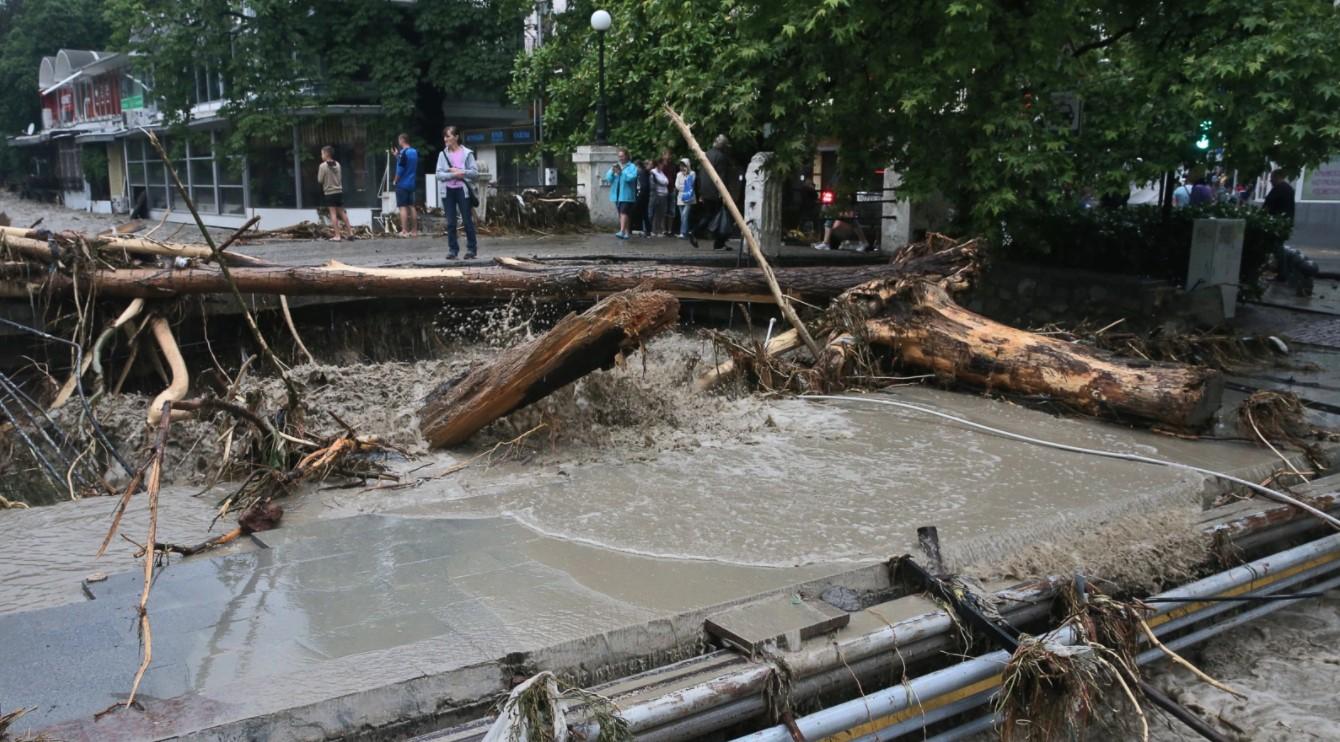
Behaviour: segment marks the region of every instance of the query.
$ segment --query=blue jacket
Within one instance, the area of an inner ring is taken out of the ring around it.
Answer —
[[[610,185],[610,200],[614,203],[633,203],[636,199],[636,191],[638,172],[636,165],[629,161],[620,171],[617,162],[603,176],[603,181]]]
[[[405,190],[414,190],[416,186],[418,159],[418,154],[415,148],[407,147],[400,152],[397,162],[394,184],[394,189]]]

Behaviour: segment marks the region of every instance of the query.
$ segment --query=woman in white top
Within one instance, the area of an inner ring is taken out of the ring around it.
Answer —
[[[649,236],[655,233],[656,226],[663,224],[669,192],[669,182],[666,176],[652,161],[648,160],[645,164],[649,172],[651,187],[649,206],[644,216],[644,235]]]

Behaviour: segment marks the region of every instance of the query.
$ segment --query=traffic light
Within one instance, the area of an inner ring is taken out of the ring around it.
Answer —
[[[1199,130],[1200,136],[1195,142],[1196,148],[1202,151],[1209,150],[1212,143],[1210,137],[1211,130],[1213,125],[1211,120],[1205,120],[1200,123]]]

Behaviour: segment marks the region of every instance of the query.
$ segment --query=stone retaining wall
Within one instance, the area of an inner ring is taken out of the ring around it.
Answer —
[[[1210,326],[1223,320],[1222,309],[1216,306],[1217,298],[1188,293],[1167,281],[1128,275],[1109,274],[993,260],[984,270],[966,306],[992,319],[1019,327],[1036,327],[1052,322],[1073,322],[1081,320],[1108,322],[1123,318],[1133,326],[1150,326],[1177,319]]]

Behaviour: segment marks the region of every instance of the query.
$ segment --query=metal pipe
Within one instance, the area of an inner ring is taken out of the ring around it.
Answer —
[[[1192,646],[1228,630],[1270,614],[1286,607],[1291,606],[1308,599],[1306,596],[1293,599],[1273,601],[1261,604],[1257,607],[1238,614],[1222,622],[1213,624],[1164,643],[1172,651],[1179,651],[1187,647]],[[1166,657],[1162,650],[1154,647],[1137,656],[1137,663],[1144,664]],[[1335,576],[1313,586],[1310,591],[1323,592],[1340,586],[1340,576]]]
[[[912,698],[932,698],[994,676],[1009,660],[1008,652],[998,651],[913,679],[909,682],[840,704],[796,720],[795,725],[805,738],[825,737],[857,726],[871,714],[881,718],[906,710]],[[1340,534],[1335,534],[1228,570],[1159,595],[1163,597],[1192,598],[1217,595],[1254,583],[1340,548]],[[778,725],[738,739],[753,742],[790,742],[791,732],[786,725]],[[1073,632],[1066,626],[1048,636],[1064,643],[1073,643]],[[1194,613],[1202,609],[1193,605],[1182,607],[1168,606],[1157,615],[1164,615],[1179,611]],[[1214,603],[1209,608],[1221,607],[1223,603]]]
[[[1260,608],[1245,612],[1226,621],[1209,626],[1164,644],[1174,651],[1178,651],[1210,638],[1230,629],[1257,619],[1282,608],[1307,599],[1299,598],[1292,601],[1274,601],[1264,604]],[[995,714],[987,714],[965,724],[946,731],[928,739],[927,742],[955,742],[989,730],[999,721]],[[1160,649],[1152,648],[1137,656],[1137,663],[1142,666],[1168,657]],[[1319,592],[1340,587],[1340,577],[1335,577],[1313,586],[1312,591]]]
[[[797,681],[794,692],[803,697],[810,676],[822,675],[820,683],[832,676],[850,676],[848,666],[855,667],[867,659],[898,652],[905,663],[918,661],[942,649],[954,626],[947,613],[936,612],[917,616],[884,626],[875,631],[787,656],[788,665]],[[621,713],[630,730],[640,735],[667,725],[677,726],[686,718],[731,704],[741,720],[759,712],[754,707],[772,669],[769,664],[751,664],[695,686],[663,695],[624,709]],[[1034,593],[1017,600],[1021,607],[1006,612],[1011,621],[1020,623],[1044,617],[1050,608],[1046,600],[1054,586],[1048,581],[1036,584]],[[589,723],[577,729],[593,737],[598,731],[598,725]]]
[[[1189,625],[1200,622],[1219,614],[1241,607],[1231,602],[1212,602],[1198,606],[1194,612],[1160,624],[1150,623],[1159,635],[1176,631]],[[1254,596],[1271,595],[1335,570],[1340,569],[1340,558],[1316,565],[1280,579],[1258,590],[1241,595]]]
[[[909,733],[922,729],[926,726],[963,713],[987,702],[996,691],[991,689],[952,702],[924,712],[859,738],[853,742],[889,742]]]
[[[830,736],[852,728],[871,718],[878,719],[902,712],[923,699],[934,698],[998,676],[1009,661],[1011,654],[1004,650],[998,650],[910,680],[851,701],[845,702],[795,720],[795,726],[806,740]],[[786,725],[778,725],[737,739],[741,742],[792,742],[792,733]],[[1064,626],[1046,635],[1042,640],[1051,644],[1072,644],[1079,638],[1073,627]]]

